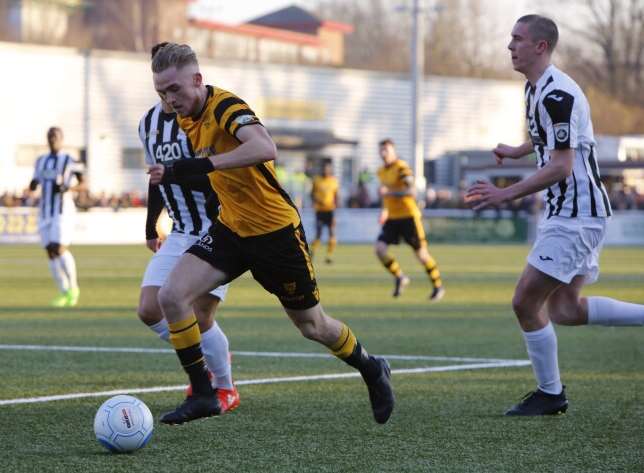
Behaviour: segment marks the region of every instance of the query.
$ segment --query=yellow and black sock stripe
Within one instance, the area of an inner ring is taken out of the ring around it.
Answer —
[[[442,282],[439,269],[436,262],[433,257],[429,254],[429,258],[425,264],[425,269],[428,276],[434,287],[438,288],[442,286]]]
[[[379,375],[379,370],[378,365],[362,346],[351,330],[346,324],[342,324],[341,332],[337,341],[332,345],[329,348],[334,355],[342,360],[349,365],[359,370],[366,379],[371,379]]]
[[[342,359],[345,359],[351,356],[355,349],[358,342],[355,336],[350,329],[346,324],[342,324],[342,327],[340,335],[338,339],[334,344],[329,347],[333,354],[334,355]]]
[[[201,348],[201,336],[195,315],[192,314],[188,317],[178,322],[168,323],[169,333],[169,339],[175,350],[183,368],[188,375],[193,388],[193,392],[200,394],[208,394],[212,393],[212,387],[209,380],[203,354]]]
[[[402,277],[402,271],[400,266],[398,262],[393,257],[389,255],[385,255],[385,256],[382,260],[383,265],[393,276],[398,277]]]

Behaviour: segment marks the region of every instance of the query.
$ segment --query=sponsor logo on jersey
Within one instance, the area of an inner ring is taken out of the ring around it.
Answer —
[[[197,246],[204,248],[207,251],[212,252],[213,238],[210,234],[204,234],[197,243]]]
[[[203,158],[211,156],[212,155],[216,155],[214,146],[210,146],[208,147],[202,148],[195,151],[195,157],[199,158]]]
[[[294,295],[296,288],[296,282],[290,282],[286,283],[283,283],[284,290],[286,291],[288,295]]]

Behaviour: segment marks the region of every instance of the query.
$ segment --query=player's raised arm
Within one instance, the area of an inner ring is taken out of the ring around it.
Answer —
[[[277,150],[275,144],[266,129],[261,124],[253,124],[240,128],[235,135],[242,144],[229,152],[216,155],[218,157],[210,156],[209,158],[212,163],[215,170],[222,169],[230,169],[253,166],[268,161],[275,160],[277,156]]]
[[[473,202],[473,210],[480,210],[490,206],[495,206],[507,201],[514,200],[538,192],[566,179],[572,172],[575,151],[569,148],[564,150],[551,150],[551,160],[534,174],[525,179],[505,188],[499,188],[488,182],[478,181],[467,190],[466,201]]]
[[[502,165],[503,159],[519,159],[533,152],[532,142],[525,142],[518,146],[511,146],[506,144],[500,143],[492,150],[495,156],[496,161],[498,165]]]
[[[277,155],[276,147],[272,139],[264,127],[258,123],[241,128],[235,136],[242,144],[228,152],[201,159],[194,159],[178,161],[171,167],[165,168],[161,165],[154,165],[149,168],[150,182],[156,184],[176,179],[180,180],[192,175],[208,174],[216,170],[250,167],[260,163],[276,159]]]

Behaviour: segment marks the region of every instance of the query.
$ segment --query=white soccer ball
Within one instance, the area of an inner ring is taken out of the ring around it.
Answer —
[[[153,418],[148,406],[137,398],[129,395],[117,395],[104,402],[97,411],[94,421],[94,431],[98,441],[111,452],[132,452],[145,446],[151,437],[153,429]]]

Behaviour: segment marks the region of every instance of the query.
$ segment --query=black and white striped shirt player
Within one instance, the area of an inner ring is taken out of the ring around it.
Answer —
[[[59,151],[49,153],[38,158],[36,162],[30,188],[34,189],[40,185],[41,192],[39,205],[38,220],[39,233],[43,247],[47,247],[50,243],[57,243],[68,247],[71,243],[75,219],[76,209],[72,194],[68,189],[82,180],[83,165],[75,160],[68,154]]]
[[[206,177],[198,181],[194,180],[190,182],[165,184],[155,186],[160,192],[166,209],[173,222],[172,231],[197,236],[208,230],[216,215],[207,210],[206,202],[208,198],[215,198]],[[184,132],[180,128],[176,120],[176,114],[164,112],[160,102],[145,114],[139,124],[139,134],[145,153],[145,161],[147,165],[158,164],[170,166],[177,160],[194,158],[192,147]],[[150,192],[154,194],[156,190],[151,188]],[[217,205],[209,207],[217,209]]]
[[[148,191],[148,213],[146,225],[146,241],[156,240],[159,236],[156,231],[156,222],[164,206],[173,223],[171,232],[148,264],[143,278],[142,287],[151,286],[161,287],[172,269],[185,251],[205,235],[217,216],[218,200],[206,176],[195,176],[186,181],[165,183],[158,186],[150,185]],[[176,114],[165,112],[160,102],[143,116],[139,124],[139,134],[145,153],[145,161],[147,165],[158,164],[172,166],[174,162],[184,159],[194,159],[193,149],[187,137],[176,121]],[[210,292],[223,301],[229,285],[222,285]]]
[[[39,208],[39,222],[45,222],[75,212],[75,206],[71,193],[65,191],[72,186],[72,181],[84,171],[81,163],[77,162],[68,154],[62,152],[50,153],[39,157],[36,162],[32,181],[36,181],[41,188],[41,194]]]
[[[572,150],[574,157],[571,175],[544,190],[545,205],[543,218],[539,225],[535,242],[527,259],[530,264],[542,272],[568,285],[576,275],[583,275],[586,283],[593,283],[599,275],[599,256],[603,243],[608,218],[612,213],[607,194],[600,178],[588,101],[579,87],[571,78],[553,65],[549,65],[533,87],[529,81],[525,89],[528,129],[537,158],[537,167],[542,168],[548,164],[552,150]]]
[[[567,75],[551,64],[533,87],[528,81],[525,88],[526,114],[528,129],[537,158],[537,164],[540,169],[550,161],[550,151],[554,149],[573,149],[575,153],[572,175],[544,190],[545,210],[545,217],[550,218],[554,216],[567,217],[609,217],[612,212],[606,191],[600,180],[589,104],[579,86]]]

